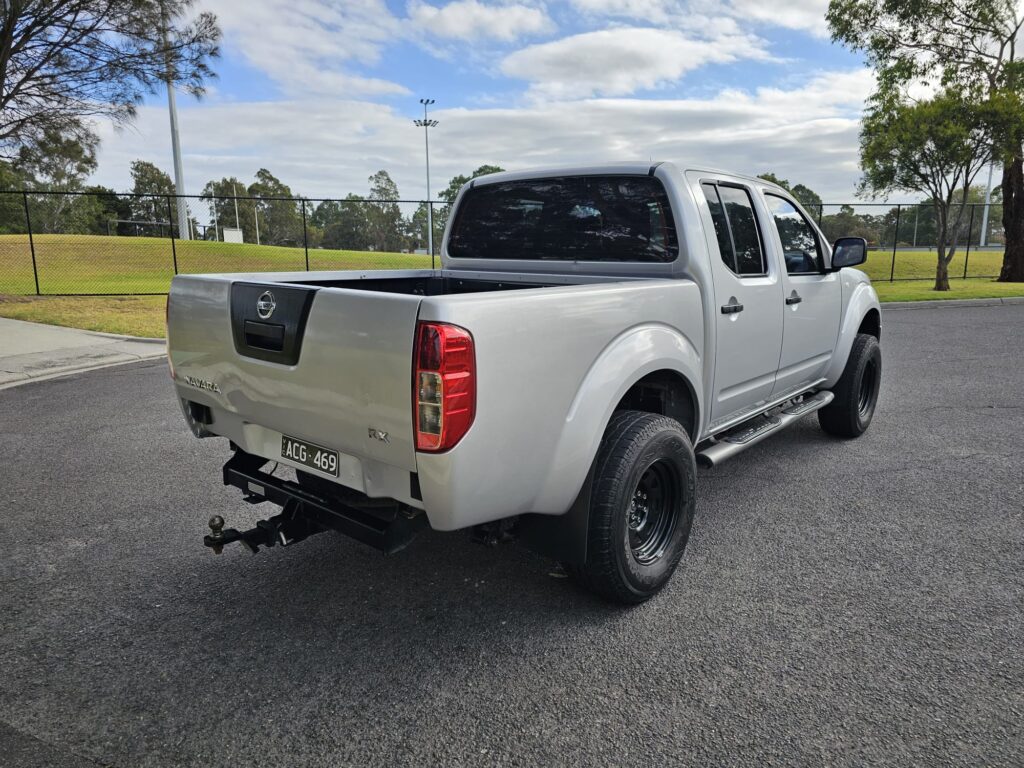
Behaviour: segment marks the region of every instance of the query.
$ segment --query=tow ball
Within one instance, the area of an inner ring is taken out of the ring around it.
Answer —
[[[276,545],[289,546],[325,529],[301,515],[301,502],[290,501],[279,514],[268,519],[258,521],[255,527],[242,531],[232,528],[225,528],[225,520],[219,515],[212,516],[208,523],[211,533],[203,537],[204,545],[212,549],[215,554],[221,554],[225,546],[238,541],[253,554],[258,552],[260,546],[271,547]]]

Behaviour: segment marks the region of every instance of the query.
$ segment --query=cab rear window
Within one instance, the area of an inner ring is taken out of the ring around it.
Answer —
[[[457,211],[448,242],[448,255],[454,258],[624,262],[672,262],[678,257],[677,237],[667,195],[660,181],[650,176],[567,176],[479,185],[466,192]]]

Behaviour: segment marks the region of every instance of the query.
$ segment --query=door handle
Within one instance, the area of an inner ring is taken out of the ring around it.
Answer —
[[[722,314],[732,314],[742,312],[745,307],[741,304],[737,303],[735,304],[728,304],[721,306],[721,310]]]
[[[785,299],[786,305],[794,305],[798,304],[802,302],[802,297],[794,293],[795,294]]]

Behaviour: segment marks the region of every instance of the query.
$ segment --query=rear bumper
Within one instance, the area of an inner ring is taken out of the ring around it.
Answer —
[[[282,431],[249,422],[232,412],[203,397],[203,393],[180,391],[182,411],[193,433],[198,437],[218,436],[227,438],[245,453],[300,470],[363,493],[372,498],[390,498],[415,508],[424,509],[424,505],[418,493],[415,473],[371,458],[359,457],[339,451],[339,476],[334,477],[280,456]],[[197,422],[195,408],[189,405],[197,402],[208,407],[208,423]],[[307,439],[305,434],[289,434],[293,437]],[[325,447],[338,449],[327,442]]]
[[[477,492],[485,492],[487,485],[478,478],[465,477],[457,471],[459,463],[454,454],[417,454],[429,467],[429,488],[421,489],[421,475],[371,459],[339,452],[339,476],[335,477],[282,457],[280,451],[282,432],[249,422],[208,400],[199,392],[179,392],[183,414],[195,437],[225,437],[239,449],[236,456],[248,456],[251,461],[225,466],[224,482],[250,492],[246,484],[249,480],[272,489],[280,488],[276,483],[263,478],[255,479],[240,470],[255,471],[271,460],[377,499],[391,499],[416,509],[424,510],[430,525],[435,530],[448,531],[471,527],[477,524],[512,515],[518,512],[495,513],[493,497],[486,503],[472,503],[452,487],[457,477]],[[272,501],[284,505],[279,499],[267,497]],[[290,436],[304,438],[300,433]],[[325,447],[335,449],[329,442]]]

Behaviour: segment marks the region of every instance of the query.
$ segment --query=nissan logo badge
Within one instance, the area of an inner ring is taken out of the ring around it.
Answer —
[[[274,296],[270,291],[266,291],[258,298],[256,306],[258,315],[261,319],[266,320],[270,318],[275,310],[276,306],[276,302]]]

